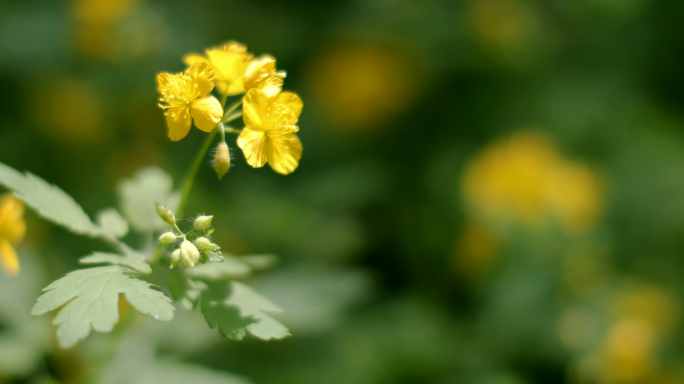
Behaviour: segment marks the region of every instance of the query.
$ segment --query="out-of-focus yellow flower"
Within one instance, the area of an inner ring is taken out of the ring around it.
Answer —
[[[655,360],[655,350],[657,343],[657,334],[651,323],[637,319],[624,319],[616,322],[610,326],[605,340],[601,358],[599,383],[612,384],[643,383],[651,381],[647,380],[653,377],[657,366]]]
[[[74,147],[83,146],[105,141],[111,136],[111,131],[108,127],[105,104],[97,90],[88,83],[80,79],[69,77],[56,76],[38,82],[36,94],[31,95],[43,101],[30,109],[31,117],[36,119],[39,126],[45,135],[56,141],[68,146]]]
[[[622,293],[615,298],[612,307],[613,314],[621,318],[629,318],[640,319],[649,323],[657,330],[661,332],[668,330],[677,323],[679,309],[675,301],[663,290],[656,287],[639,287]]]
[[[191,66],[196,63],[207,63],[213,68],[216,76],[216,86],[220,93],[229,96],[243,93],[247,90],[244,85],[245,75],[249,65],[252,54],[248,52],[246,46],[236,42],[232,41],[217,47],[206,50],[206,57],[199,54],[190,54],[185,56],[183,60],[186,64]]]
[[[23,218],[25,210],[23,203],[12,194],[0,195],[0,264],[5,272],[11,275],[15,275],[19,273],[20,267],[16,252],[14,248],[23,240],[26,230],[26,223]]]
[[[268,55],[264,55],[249,62],[244,78],[244,89],[248,91],[253,88],[262,89],[269,97],[281,92],[285,73],[276,70],[276,59]]]
[[[601,190],[598,178],[585,164],[568,162],[560,156],[552,140],[542,135],[523,133],[515,135],[511,140],[497,142],[475,158],[466,171],[463,186],[464,197],[478,212],[487,218],[502,221],[514,221],[533,226],[543,224],[551,216],[557,217],[566,231],[573,233],[587,229],[597,220],[601,206]]]
[[[299,130],[297,125],[298,119],[303,107],[302,101],[296,94],[288,92],[280,93],[270,97],[263,90],[253,88],[244,96],[243,118],[246,126],[241,133],[237,141],[238,145],[242,150],[249,165],[256,168],[264,166],[268,162],[275,171],[282,174],[289,174],[297,168],[302,151],[302,145],[295,133]]]
[[[347,128],[381,128],[385,122],[402,111],[413,99],[417,76],[413,73],[405,55],[392,50],[370,45],[357,45],[337,48],[325,53],[315,61],[310,72],[309,83],[318,100],[331,119]]]
[[[162,96],[160,107],[164,109],[169,132],[168,137],[174,141],[180,140],[188,134],[194,118],[195,125],[202,131],[211,132],[223,116],[223,110],[218,100],[209,94],[214,87],[215,74],[211,66],[203,62],[192,64],[184,73],[174,74],[162,73],[157,76],[158,84],[158,89]]]
[[[130,13],[138,3],[138,0],[73,0],[73,14],[76,20],[86,23],[103,25],[107,24],[111,24]]]

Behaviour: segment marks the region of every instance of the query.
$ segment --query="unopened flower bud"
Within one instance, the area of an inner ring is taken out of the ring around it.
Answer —
[[[171,255],[171,263],[170,267],[171,269],[178,266],[180,264],[181,258],[181,251],[180,249],[176,249]]]
[[[176,221],[175,216],[172,210],[168,207],[157,202],[156,203],[156,207],[157,213],[162,220],[164,220],[167,224],[174,225],[175,225]]]
[[[209,252],[213,250],[216,246],[216,244],[212,243],[208,238],[204,237],[200,237],[195,240],[195,244],[201,252]]]
[[[214,169],[218,176],[219,180],[227,173],[230,167],[230,158],[229,149],[226,143],[222,141],[218,146],[215,153],[212,164]]]
[[[200,216],[196,219],[195,220],[194,225],[194,229],[198,231],[202,231],[208,229],[211,225],[211,221],[212,223],[213,216]]]
[[[172,232],[166,232],[160,236],[159,240],[161,244],[170,244],[175,242],[176,240],[176,235]]]
[[[185,265],[190,267],[194,267],[197,262],[199,261],[200,255],[197,247],[187,240],[186,240],[181,243],[180,250],[180,256],[181,260]]]

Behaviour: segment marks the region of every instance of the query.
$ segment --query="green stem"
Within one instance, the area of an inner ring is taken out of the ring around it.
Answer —
[[[231,121],[240,116],[242,114],[238,115],[236,114],[230,115],[242,105],[242,99],[239,100],[239,101],[235,103],[224,113],[224,117],[222,121],[224,123],[230,122]]]
[[[179,217],[183,217],[183,212],[193,186],[196,175],[211,144],[219,128],[215,128],[208,136],[195,159],[192,167],[185,181],[182,192],[181,199],[176,211],[176,215]]]
[[[224,128],[224,131],[228,133],[232,133],[239,134],[243,131],[242,130],[230,128]]]

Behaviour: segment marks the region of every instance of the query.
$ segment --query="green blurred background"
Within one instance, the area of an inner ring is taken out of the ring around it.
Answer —
[[[206,326],[198,313],[180,315],[171,325],[143,322],[137,330],[153,341],[140,346],[135,337],[120,347],[131,352],[119,370],[132,372],[144,358],[175,358],[248,377],[256,383],[337,384],[389,384],[434,383],[501,384],[543,383],[684,384],[684,342],[681,321],[684,268],[684,34],[681,27],[684,2],[668,0],[418,0],[276,1],[28,0],[0,2],[0,161],[21,170],[29,170],[64,188],[91,214],[116,203],[118,182],[150,163],[164,168],[180,183],[205,135],[195,128],[182,142],[169,142],[157,98],[155,74],[183,70],[182,56],[234,39],[246,44],[253,54],[271,53],[286,72],[285,89],[300,93],[305,105],[298,132],[305,150],[298,170],[285,178],[269,168],[250,169],[233,140],[234,168],[219,182],[208,164],[202,167],[187,212],[212,212],[219,245],[232,254],[278,253],[280,264],[249,283],[286,310],[279,318],[294,336],[279,342],[230,342]],[[55,349],[49,318],[30,319],[28,313],[41,288],[77,266],[77,259],[103,245],[71,235],[29,213],[27,238],[18,250],[24,270],[14,279],[0,274],[0,383],[78,383],[95,342],[66,352]],[[113,373],[101,382],[133,383]]]

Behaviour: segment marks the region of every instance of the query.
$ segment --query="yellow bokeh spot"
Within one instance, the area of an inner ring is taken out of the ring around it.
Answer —
[[[371,45],[360,45],[356,46],[338,47],[324,54],[315,61],[310,72],[310,86],[317,99],[331,119],[342,126],[352,128],[376,128],[397,114],[411,102],[415,86],[414,77],[405,57],[394,51]]]
[[[0,197],[0,266],[8,275],[17,275],[21,269],[15,248],[23,239],[26,231],[26,223],[23,217],[25,212],[24,204],[12,194],[5,194]]]
[[[602,191],[598,176],[584,164],[567,161],[561,156],[552,140],[543,134],[520,133],[507,140],[496,142],[473,159],[466,170],[463,185],[463,194],[466,201],[477,213],[490,220],[501,222],[515,222],[534,227],[548,224],[550,217],[556,217],[568,234],[585,230],[594,224],[600,212],[602,199]]]
[[[123,17],[131,13],[137,4],[139,0],[74,0],[72,4],[72,10],[74,18],[78,21],[83,23],[105,25],[114,23]]]
[[[80,146],[105,141],[109,136],[109,131],[106,124],[106,118],[104,114],[104,106],[99,96],[93,88],[86,83],[73,78],[65,77],[61,78],[53,78],[40,84],[37,91],[38,99],[42,101],[37,104],[34,110],[37,121],[44,134],[54,140],[70,146]]]
[[[637,319],[623,319],[612,324],[609,328],[605,340],[601,358],[599,383],[612,384],[645,383],[646,379],[654,375],[657,367],[654,357],[657,339],[657,334],[651,323]]]
[[[631,318],[640,319],[647,322],[660,331],[664,331],[672,328],[677,322],[679,309],[675,301],[664,291],[656,287],[641,287],[624,292],[617,296],[613,302],[612,309],[613,314],[622,318]]]

